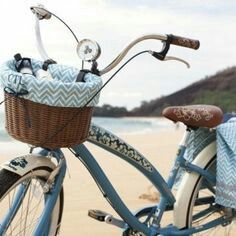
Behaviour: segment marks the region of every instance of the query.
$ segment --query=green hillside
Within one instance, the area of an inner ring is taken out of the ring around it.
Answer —
[[[200,104],[207,104],[216,105],[220,107],[225,112],[229,112],[236,111],[236,67],[232,67],[224,70],[190,85],[189,86],[170,95],[153,100],[152,101],[143,103],[140,107],[136,108],[131,111],[132,115],[139,116],[152,116],[161,115],[162,110],[167,106],[181,105]]]
[[[123,107],[114,107],[107,105],[95,109],[94,115],[105,116],[113,116],[117,117],[124,116],[160,116],[163,109],[168,106],[182,105],[201,104],[207,104],[216,105],[220,107],[225,112],[229,112],[236,111],[236,67],[231,67],[217,73],[215,75],[209,76],[199,81],[194,83],[189,86],[174,93],[170,95],[155,99],[148,102],[143,102],[141,106],[128,111]]]

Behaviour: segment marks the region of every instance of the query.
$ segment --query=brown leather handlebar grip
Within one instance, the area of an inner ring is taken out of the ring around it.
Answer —
[[[170,44],[173,44],[179,46],[190,48],[197,50],[200,46],[200,41],[198,40],[191,39],[178,36],[174,35],[170,34],[172,35],[167,35],[169,36],[171,40],[170,39]]]

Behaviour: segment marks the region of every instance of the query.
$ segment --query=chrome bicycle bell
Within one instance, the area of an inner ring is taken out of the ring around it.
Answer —
[[[94,61],[99,57],[101,53],[101,49],[98,43],[95,41],[88,39],[84,39],[80,41],[77,46],[77,53],[79,57],[81,60],[91,62],[89,61]]]

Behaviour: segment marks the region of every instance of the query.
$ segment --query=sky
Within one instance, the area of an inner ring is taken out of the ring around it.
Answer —
[[[196,81],[223,69],[236,64],[235,24],[236,20],[236,1],[232,0],[223,1],[219,0],[200,1],[196,0],[138,0],[134,1],[122,0],[69,0],[65,1],[55,0],[46,1],[18,0],[8,0],[1,4],[0,26],[1,30],[0,56],[0,63],[10,59],[18,52],[25,56],[40,59],[40,56],[36,48],[34,28],[34,17],[28,7],[41,3],[49,10],[61,17],[75,32],[79,40],[86,38],[98,41],[103,52],[98,60],[100,70],[108,65],[129,42],[142,35],[151,33],[162,34],[174,34],[200,40],[201,44],[199,51],[181,47],[171,46],[169,55],[179,57],[186,60],[192,65],[188,70],[184,65],[173,61],[161,62],[147,54],[140,56],[127,65],[111,82],[102,92],[99,105],[106,103],[118,106],[125,106],[130,109],[139,105],[143,101],[148,101],[174,92]],[[81,68],[81,62],[76,53],[76,43],[69,31],[59,22],[54,19],[40,22],[43,40],[46,49],[50,57],[54,59],[60,64],[72,65]],[[159,51],[162,43],[151,40],[138,45],[128,54],[127,59],[141,50],[152,50]],[[112,72],[103,76],[104,82],[109,78]]]

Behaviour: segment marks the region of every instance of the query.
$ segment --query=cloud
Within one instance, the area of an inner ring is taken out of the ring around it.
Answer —
[[[110,63],[126,44],[136,37],[146,33],[171,33],[201,40],[201,48],[197,51],[171,46],[170,55],[181,57],[189,61],[193,67],[189,71],[183,66],[173,62],[160,62],[147,55],[140,56],[133,61],[121,72],[114,79],[104,91],[101,103],[112,103],[118,105],[130,104],[137,105],[143,100],[147,100],[171,93],[207,75],[214,74],[216,71],[235,64],[236,45],[235,43],[236,1],[230,1],[210,0],[206,1],[188,0],[179,1],[175,0],[139,0],[135,1],[113,0],[82,0],[58,1],[54,0],[48,1],[44,0],[40,2],[68,23],[80,39],[85,38],[90,38],[98,41],[102,49],[102,53],[98,66],[103,67]],[[16,52],[20,52],[24,55],[39,58],[35,45],[33,25],[33,16],[29,9],[29,5],[35,5],[38,1],[23,1],[8,0],[2,7],[0,19],[1,35],[1,42],[0,47],[1,55],[0,62],[5,61],[12,57]],[[42,33],[46,48],[51,56],[56,58],[59,63],[72,65],[80,67],[80,62],[75,53],[76,44],[66,28],[54,20],[42,22]],[[145,49],[159,50],[161,45],[155,42],[150,41],[138,45],[129,55]],[[113,90],[113,96],[108,95]]]
[[[108,5],[116,7],[127,8],[127,7],[136,10],[137,8],[144,7],[151,9],[155,8],[161,10],[177,12],[186,13],[186,11],[192,12],[194,14],[221,14],[226,15],[235,13],[236,2],[233,0],[224,1],[218,0],[210,0],[206,1],[190,0],[192,1],[186,0],[180,0],[182,1],[176,0],[141,0],[131,1],[121,0],[117,1],[109,0],[110,1],[105,1]]]

